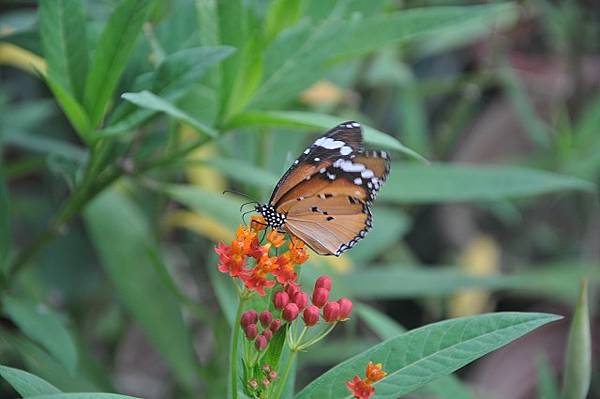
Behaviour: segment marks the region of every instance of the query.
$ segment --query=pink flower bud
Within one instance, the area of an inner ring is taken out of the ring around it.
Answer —
[[[258,329],[256,325],[257,324],[248,324],[244,329],[245,336],[250,340],[253,340],[258,334]]]
[[[329,291],[331,290],[332,285],[332,281],[330,277],[326,275],[322,275],[316,280],[315,285],[315,290],[318,288],[324,288]]]
[[[257,389],[258,387],[258,382],[254,379],[253,379],[248,382],[248,384],[249,388],[253,390]]]
[[[340,305],[336,302],[329,302],[327,303],[326,303],[323,309],[323,317],[325,321],[330,322],[336,322],[340,313]]]
[[[296,319],[299,313],[299,309],[297,305],[294,303],[288,303],[285,307],[282,315],[283,319],[289,322],[290,322]]]
[[[323,288],[316,288],[313,292],[312,299],[312,303],[316,306],[320,308],[324,306],[327,301],[329,296],[329,292],[327,289]]]
[[[339,316],[339,320],[343,320],[347,319],[350,315],[352,311],[353,306],[352,301],[347,298],[343,297],[336,302],[339,304],[340,308]]]
[[[271,312],[270,312],[266,310],[260,313],[259,318],[260,321],[262,326],[266,328],[270,325],[273,319]]]
[[[289,298],[290,298],[287,292],[283,291],[278,291],[274,294],[273,301],[274,305],[276,309],[282,310],[289,302]]]
[[[301,291],[299,291],[294,294],[293,298],[293,302],[297,305],[300,310],[304,309],[308,303],[308,296],[305,292]]]
[[[270,366],[268,364],[264,364],[262,367],[263,372],[267,373],[268,374],[271,370]]]
[[[254,310],[250,310],[245,312],[241,315],[240,322],[241,325],[244,329],[247,325],[251,324],[255,324],[257,321],[257,312]]]
[[[266,388],[270,383],[270,382],[268,378],[264,378],[262,381],[262,383]]]
[[[269,341],[271,340],[273,336],[273,332],[269,329],[265,329],[261,334],[263,336]]]
[[[314,305],[310,305],[304,310],[303,315],[303,319],[306,326],[313,326],[318,323],[320,316],[320,311],[318,307]]]
[[[268,343],[267,339],[263,335],[259,335],[258,337],[257,335],[255,342],[255,346],[258,351],[262,351],[267,347]]]
[[[292,283],[291,283],[286,287],[286,291],[289,296],[289,298],[293,298],[296,292],[300,291],[300,290],[298,286]]]
[[[281,323],[282,323],[280,319],[277,319],[273,320],[269,328],[273,333],[276,333],[279,329],[281,327]]]
[[[275,371],[271,371],[268,376],[269,379],[272,380],[276,379],[278,375],[279,374]]]

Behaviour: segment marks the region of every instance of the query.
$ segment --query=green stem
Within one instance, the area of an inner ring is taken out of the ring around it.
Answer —
[[[273,399],[280,399],[283,394],[289,374],[292,365],[295,359],[295,357],[298,351],[297,349],[293,348],[290,353],[284,372],[277,388],[275,396],[273,396]]]
[[[241,328],[238,324],[242,314],[246,300],[247,299],[240,295],[240,297],[235,319],[233,323],[233,330],[231,347],[230,356],[230,383],[231,395],[232,399],[238,399],[237,383],[238,375],[237,377],[238,363],[238,350],[239,336]]]
[[[337,320],[336,322],[331,323],[331,325],[320,334],[311,340],[303,344],[298,345],[297,350],[303,350],[317,343],[328,335],[333,329],[337,324]]]

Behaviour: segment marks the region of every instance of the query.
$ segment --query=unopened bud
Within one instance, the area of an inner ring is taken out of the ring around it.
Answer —
[[[263,335],[259,335],[258,337],[257,335],[255,342],[255,346],[257,350],[262,351],[267,347],[268,343],[267,339]]]
[[[257,312],[254,310],[250,310],[245,312],[241,315],[240,321],[240,325],[244,328],[248,325],[251,324],[255,324],[257,321]]]
[[[323,311],[323,317],[325,321],[329,322],[333,322],[337,321],[340,313],[340,305],[336,302],[329,302],[324,306]]]
[[[274,295],[273,299],[273,303],[276,309],[281,310],[289,303],[289,298],[290,298],[287,292],[283,291],[277,291]]]
[[[352,301],[347,298],[343,297],[336,302],[338,303],[340,307],[339,314],[339,320],[343,320],[348,319],[352,311],[353,306]]]
[[[277,332],[281,326],[282,323],[280,319],[277,319],[273,320],[269,328],[273,333]]]
[[[273,336],[273,332],[269,329],[265,329],[261,334],[262,335],[269,341],[271,340]]]
[[[304,309],[308,303],[308,296],[305,292],[301,291],[299,291],[294,294],[293,301],[298,307],[300,311],[301,310]]]
[[[304,310],[303,315],[303,319],[306,326],[313,326],[317,324],[319,320],[320,316],[320,311],[318,307],[314,305],[310,305]]]
[[[283,319],[289,322],[290,322],[296,319],[299,313],[299,309],[297,305],[294,303],[288,303],[284,309],[282,315]]]
[[[258,334],[258,329],[256,325],[257,324],[248,324],[244,329],[245,336],[250,340],[253,340]]]
[[[267,310],[260,312],[259,319],[260,321],[262,326],[266,328],[270,325],[273,319],[271,312],[270,312]]]
[[[327,301],[329,296],[329,292],[327,289],[323,288],[316,288],[313,292],[312,299],[312,303],[316,306],[320,308],[324,306]]]
[[[315,285],[315,289],[320,288],[324,288],[328,291],[330,291],[332,287],[332,281],[330,277],[326,275],[322,275],[316,280]]]

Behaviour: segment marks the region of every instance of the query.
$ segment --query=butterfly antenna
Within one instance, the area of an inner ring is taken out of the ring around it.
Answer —
[[[223,193],[223,195],[228,194],[237,194],[242,196],[251,200],[250,202],[247,202],[241,205],[240,208],[240,212],[241,212],[244,206],[251,204],[260,204],[260,203],[248,195],[244,193],[238,191],[232,190],[224,190]]]

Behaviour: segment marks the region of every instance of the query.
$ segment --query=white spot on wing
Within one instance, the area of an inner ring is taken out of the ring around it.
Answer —
[[[315,145],[328,149],[336,149],[345,146],[345,143],[342,141],[335,140],[331,138],[327,137],[322,137],[315,141],[314,145]]]
[[[374,172],[372,170],[368,169],[365,170],[361,172],[361,177],[364,178],[370,178],[374,176]]]
[[[362,179],[360,178],[356,178],[353,180],[354,184],[358,185],[362,185]]]
[[[350,154],[352,152],[352,148],[348,146],[342,146],[340,150],[340,154],[344,156]]]

